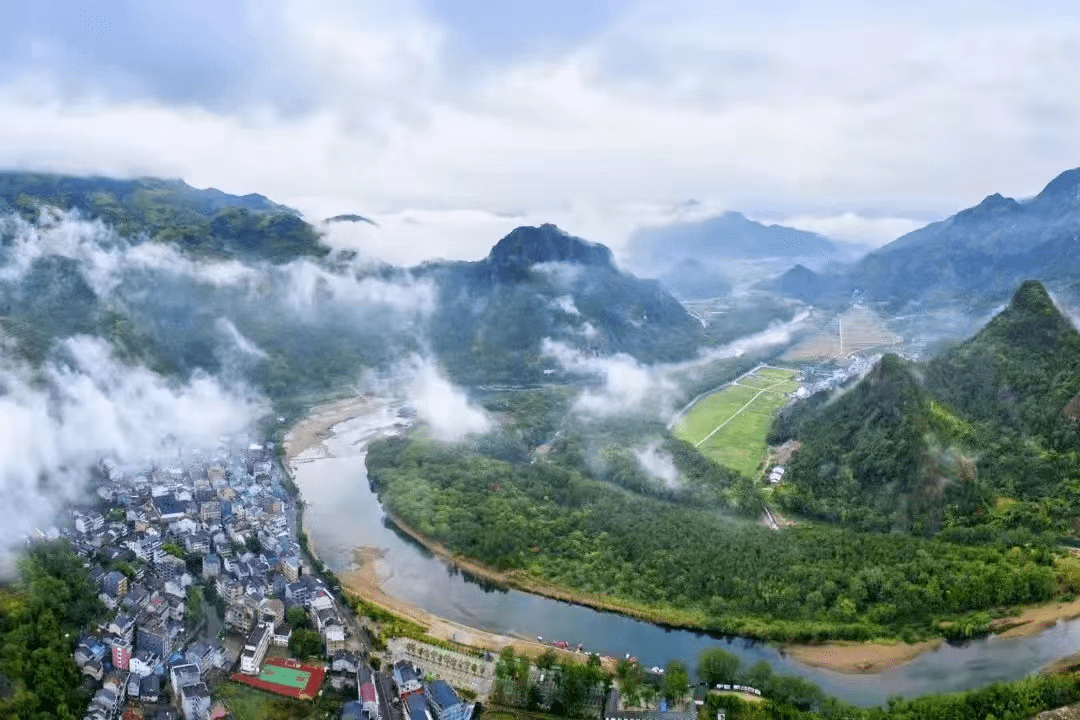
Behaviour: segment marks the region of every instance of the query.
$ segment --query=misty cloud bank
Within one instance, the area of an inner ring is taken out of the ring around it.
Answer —
[[[28,533],[51,526],[63,504],[83,500],[92,467],[105,458],[120,464],[167,462],[176,459],[179,450],[217,447],[219,435],[244,431],[267,409],[265,401],[249,390],[235,386],[227,388],[214,378],[199,374],[184,382],[170,382],[146,369],[123,364],[112,357],[110,347],[99,339],[81,336],[62,342],[39,372],[24,365],[8,365],[0,373],[0,487],[7,511],[0,527],[0,548],[8,548]]]
[[[8,547],[33,530],[52,526],[62,505],[83,499],[91,468],[103,458],[122,464],[175,460],[177,450],[213,449],[220,435],[243,431],[271,405],[257,388],[276,379],[286,390],[293,377],[325,383],[323,378],[360,377],[362,367],[387,364],[415,345],[436,300],[434,287],[407,274],[346,257],[319,264],[302,259],[283,265],[193,258],[171,245],[123,238],[101,222],[85,220],[77,214],[44,209],[35,223],[14,215],[0,218],[0,486],[10,512],[0,526],[0,546]],[[440,438],[487,429],[487,419],[427,363],[416,359],[410,374],[417,405]]]
[[[582,391],[575,402],[574,410],[589,417],[600,418],[626,414],[641,414],[666,420],[672,413],[685,385],[698,377],[713,362],[745,355],[788,344],[804,327],[811,313],[803,310],[789,321],[772,324],[766,329],[722,346],[704,351],[699,357],[685,362],[644,365],[629,355],[594,356],[548,337],[544,339],[541,349],[543,355],[556,361],[565,372],[597,378],[599,383]]]
[[[486,411],[471,401],[463,390],[452,383],[433,359],[417,354],[412,354],[398,362],[387,371],[368,371],[358,386],[363,390],[380,394],[406,398],[417,414],[417,419],[426,424],[430,437],[443,442],[458,442],[471,435],[483,434],[492,429],[494,423]]]

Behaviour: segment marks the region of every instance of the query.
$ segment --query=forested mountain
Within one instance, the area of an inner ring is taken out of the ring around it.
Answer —
[[[17,212],[30,221],[36,219],[41,208],[49,206],[65,210],[76,210],[84,217],[103,221],[122,235],[134,240],[146,239],[175,243],[184,250],[199,256],[261,259],[282,262],[302,256],[322,257],[330,250],[319,243],[318,233],[294,211],[257,194],[233,196],[212,188],[199,191],[182,181],[150,178],[127,180],[99,177],[77,177],[60,175],[8,172],[0,174],[0,213]]]
[[[790,465],[787,480],[795,490],[786,497],[785,506],[801,513],[835,521],[843,520],[864,528],[888,529],[893,524],[910,523],[910,504],[928,492],[921,469],[925,462],[930,401],[908,364],[895,355],[886,355],[861,382],[801,427],[797,438],[804,444]]]
[[[932,359],[927,365],[926,382],[928,389],[944,402],[972,420],[990,423],[1003,432],[1036,435],[1065,448],[1076,445],[1075,427],[1080,403],[1080,334],[1059,311],[1041,283],[1030,281],[1020,287],[1009,306],[974,337]]]
[[[608,248],[566,234],[553,225],[517,228],[497,243],[486,258],[477,262],[430,263],[415,270],[417,277],[434,280],[439,292],[429,334],[433,347],[452,375],[461,382],[534,382],[544,377],[544,370],[554,370],[558,364],[542,355],[542,341],[547,337],[594,355],[624,352],[644,362],[679,360],[690,357],[702,343],[701,324],[654,281],[642,280],[617,269]]]
[[[1066,530],[1065,520],[1080,513],[1080,333],[1063,317],[1041,284],[1027,281],[1017,290],[1010,305],[973,338],[918,366],[887,355],[865,379],[831,403],[819,399],[791,409],[777,423],[786,432],[774,433],[774,442],[793,436],[803,443],[776,498],[791,511],[875,530],[901,529],[919,532],[953,531],[978,526],[1037,532]]]
[[[456,380],[469,384],[537,382],[562,367],[543,352],[542,342],[548,338],[589,355],[627,353],[644,362],[692,357],[704,341],[702,325],[654,281],[643,281],[616,268],[609,249],[565,234],[553,226],[519,228],[500,241],[482,262],[433,262],[410,270],[378,265],[345,253],[331,255],[316,231],[294,211],[258,195],[232,196],[216,190],[197,190],[179,181],[151,179],[125,180],[7,172],[0,177],[0,336],[22,360],[36,367],[64,340],[83,335],[105,340],[120,359],[172,376],[228,372],[231,382],[246,382],[275,401],[349,385],[367,368],[389,369],[407,353],[430,349]],[[365,222],[360,215],[344,215],[330,221]]]
[[[861,292],[867,299],[884,303],[894,311],[917,312],[951,305],[974,313],[986,312],[1005,300],[1020,281],[1029,278],[1065,286],[1080,278],[1080,168],[1063,172],[1033,198],[1018,201],[994,193],[973,207],[907,234],[863,257],[851,267],[812,280],[794,275],[775,285],[779,290],[813,302],[845,302],[853,292]]]

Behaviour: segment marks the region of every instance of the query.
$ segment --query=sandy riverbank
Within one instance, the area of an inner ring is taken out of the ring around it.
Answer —
[[[913,644],[898,642],[894,644],[833,642],[819,645],[789,645],[783,649],[800,663],[846,673],[878,673],[898,667],[914,659],[923,653],[938,648],[944,642],[941,638]],[[1058,622],[1080,617],[1080,598],[1067,603],[1058,602],[1025,608],[1018,615],[1000,620],[995,627],[999,636],[1005,638],[1017,638],[1035,635],[1048,629]]]
[[[361,395],[336,401],[313,408],[309,413],[288,431],[283,440],[286,466],[291,469],[292,463],[301,455],[320,447],[324,440],[332,435],[335,426],[361,415],[380,401],[369,395]]]
[[[553,650],[552,646],[525,639],[498,634],[473,628],[444,619],[384,592],[376,564],[383,552],[377,548],[365,547],[354,551],[357,568],[340,574],[339,578],[347,591],[381,608],[426,628],[427,634],[438,639],[498,653],[503,647],[512,646],[516,653],[535,657],[548,650]],[[557,651],[562,656],[583,660],[584,656],[575,652]]]
[[[1006,624],[1008,628],[998,634],[1002,637],[1024,637],[1034,635],[1047,629],[1060,621],[1073,619],[1080,616],[1080,598],[1067,603],[1058,602],[1025,608],[1018,616],[1008,618]]]
[[[848,643],[836,642],[819,645],[788,645],[783,647],[786,653],[803,664],[849,674],[869,674],[880,673],[900,666],[914,659],[923,653],[938,648],[943,642],[942,638],[914,644],[899,642],[893,644],[871,643]]]

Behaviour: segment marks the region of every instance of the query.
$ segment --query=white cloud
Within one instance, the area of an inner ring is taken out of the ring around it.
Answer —
[[[556,297],[552,302],[554,308],[568,315],[579,316],[580,312],[576,306],[573,297],[569,295]]]
[[[821,234],[832,239],[863,244],[878,247],[894,240],[903,235],[925,226],[927,222],[909,218],[895,217],[867,217],[851,212],[833,216],[798,216],[776,221],[780,224]]]
[[[8,512],[0,528],[0,546],[9,547],[19,536],[54,523],[56,511],[68,502],[82,498],[91,465],[106,457],[121,464],[175,458],[177,449],[216,448],[219,435],[244,430],[267,408],[263,400],[239,387],[224,388],[213,378],[198,374],[185,383],[170,382],[144,368],[124,365],[111,357],[108,345],[96,338],[76,337],[63,342],[62,349],[71,362],[52,361],[45,368],[45,384],[28,382],[28,369],[8,366],[0,374],[5,393],[0,396],[0,485]]]
[[[222,332],[227,336],[240,351],[248,355],[260,358],[266,358],[266,353],[246,337],[237,329],[233,323],[226,318],[222,317],[217,320],[217,325]]]
[[[802,310],[787,322],[773,323],[764,330],[702,353],[699,357],[685,362],[644,365],[629,355],[597,356],[578,350],[562,342],[544,338],[541,347],[542,354],[556,361],[564,371],[598,378],[599,383],[582,391],[576,400],[574,409],[587,416],[602,417],[641,413],[667,421],[675,409],[674,404],[686,382],[696,382],[702,371],[718,360],[737,357],[790,343],[811,313]]]
[[[472,403],[461,389],[455,386],[445,377],[432,360],[414,356],[410,361],[408,370],[412,375],[408,390],[410,401],[416,409],[418,417],[427,424],[434,439],[457,443],[470,435],[484,433],[490,429],[491,422],[485,411]]]
[[[670,454],[660,449],[658,443],[654,441],[643,448],[635,448],[631,450],[643,471],[661,482],[666,489],[678,489],[681,485],[681,476]]]
[[[829,9],[798,7],[782,13],[689,3],[645,5],[574,48],[455,76],[444,58],[445,32],[410,7],[326,0],[314,3],[284,2],[285,38],[273,35],[280,60],[309,86],[312,102],[290,115],[251,102],[232,112],[212,112],[192,106],[55,95],[30,73],[0,88],[0,164],[75,171],[174,175],[233,192],[257,191],[305,210],[331,208],[402,221],[381,234],[363,228],[375,256],[478,258],[516,222],[495,221],[501,211],[516,210],[617,248],[641,219],[636,209],[692,198],[757,216],[804,218],[940,216],[974,203],[991,192],[1031,195],[1080,153],[1080,98],[1061,89],[1080,84],[1080,30],[1046,10],[1000,5],[960,14],[920,4],[916,9],[859,6]],[[488,215],[420,220],[420,230],[404,227],[424,209]],[[874,228],[845,220],[833,226],[861,237]]]
[[[588,355],[560,342],[545,338],[541,348],[543,354],[556,360],[563,369],[571,372],[596,376],[603,382],[599,387],[584,389],[575,402],[575,410],[591,416],[600,417],[639,412],[649,403],[656,410],[661,410],[675,393],[679,387],[662,369],[643,365],[629,355],[621,354],[604,357]]]
[[[483,434],[492,428],[492,421],[484,409],[473,403],[462,389],[453,384],[445,375],[433,359],[413,354],[396,363],[389,371],[368,370],[359,385],[364,390],[397,397],[406,397],[416,411],[418,419],[425,423],[430,434],[434,439],[449,442],[458,442],[473,434]]]

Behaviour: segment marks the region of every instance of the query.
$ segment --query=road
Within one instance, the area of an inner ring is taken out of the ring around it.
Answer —
[[[390,700],[397,697],[389,672],[384,672],[380,671],[373,674],[379,700],[380,708],[380,713],[383,720],[403,720],[402,706],[398,703],[392,703]]]

